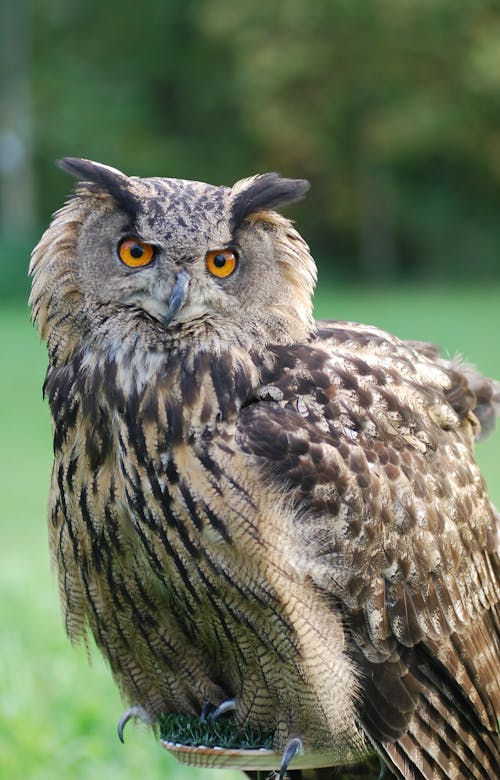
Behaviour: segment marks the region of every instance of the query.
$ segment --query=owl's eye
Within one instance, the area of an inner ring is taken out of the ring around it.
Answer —
[[[122,240],[118,247],[118,254],[121,261],[129,267],[138,268],[148,265],[152,260],[155,253],[155,249],[151,244],[143,242],[138,239],[129,237]]]
[[[235,250],[227,248],[227,249],[209,251],[206,255],[205,259],[206,267],[211,274],[219,278],[225,278],[231,275],[236,269],[238,262],[238,256]]]

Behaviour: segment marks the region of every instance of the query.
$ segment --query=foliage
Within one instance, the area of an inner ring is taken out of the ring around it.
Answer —
[[[328,272],[338,278],[390,279],[410,277],[483,278],[499,276],[500,230],[497,217],[500,174],[500,7],[491,0],[315,0],[311,3],[289,0],[278,3],[230,3],[225,0],[149,0],[143,3],[89,0],[34,0],[30,77],[39,214],[43,222],[69,191],[69,181],[53,167],[53,159],[66,155],[81,155],[105,161],[139,175],[166,175],[228,183],[256,171],[277,169],[285,175],[311,178],[314,187],[305,202],[291,211]]]

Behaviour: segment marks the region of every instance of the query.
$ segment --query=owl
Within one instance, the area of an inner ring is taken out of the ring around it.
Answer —
[[[111,166],[67,157],[60,166],[81,180],[32,253],[30,306],[50,361],[43,389],[52,414],[54,454],[48,521],[51,555],[56,568],[66,631],[75,643],[91,632],[129,706],[118,727],[137,714],[153,725],[162,712],[216,718],[229,710],[237,725],[251,725],[271,735],[274,748],[282,753],[281,777],[299,753],[328,753],[337,776],[378,756],[387,775],[406,780],[500,777],[500,604],[498,519],[473,456],[475,438],[491,429],[500,400],[500,386],[457,361],[446,361],[432,345],[401,340],[375,327],[342,321],[314,321],[311,308],[317,270],[307,245],[279,208],[304,196],[309,183],[268,173],[244,179],[229,187],[178,179],[129,177]]]

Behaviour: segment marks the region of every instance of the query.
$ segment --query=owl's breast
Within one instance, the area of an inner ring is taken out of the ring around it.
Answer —
[[[290,736],[300,733],[306,744],[341,744],[344,758],[359,743],[354,711],[356,676],[346,655],[341,622],[297,571],[292,504],[282,488],[262,490],[266,478],[238,446],[236,426],[229,409],[226,417],[219,415],[224,393],[214,380],[210,398],[192,408],[217,410],[200,435],[189,435],[176,418],[178,403],[175,390],[160,397],[149,388],[135,398],[116,387],[102,393],[102,385],[79,387],[80,378],[65,392],[53,390],[53,410],[57,440],[52,502],[52,550],[57,561],[68,632],[77,639],[89,625],[126,696],[154,715],[166,710],[198,714],[206,700],[217,704],[229,697],[237,699],[236,718],[242,723],[251,722],[274,733],[276,745],[282,747]],[[327,694],[334,679],[339,693],[334,703]]]

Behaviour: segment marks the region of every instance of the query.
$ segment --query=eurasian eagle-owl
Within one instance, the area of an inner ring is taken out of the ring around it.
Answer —
[[[403,341],[376,328],[348,322],[314,322],[311,301],[317,271],[306,244],[288,220],[273,210],[304,195],[309,184],[265,173],[224,188],[185,180],[128,177],[113,168],[85,160],[65,159],[61,167],[83,180],[33,251],[32,314],[48,347],[49,366],[44,388],[52,412],[55,456],[49,507],[50,546],[58,573],[66,630],[75,641],[91,630],[126,700],[152,722],[164,712],[195,714],[232,707],[235,720],[273,733],[274,747],[285,752],[283,773],[295,750],[331,752],[334,765],[355,764],[374,752],[398,778],[493,778],[499,776],[500,654],[500,598],[497,519],[473,456],[473,439],[494,417],[499,387],[462,365],[444,360],[430,345]]]

